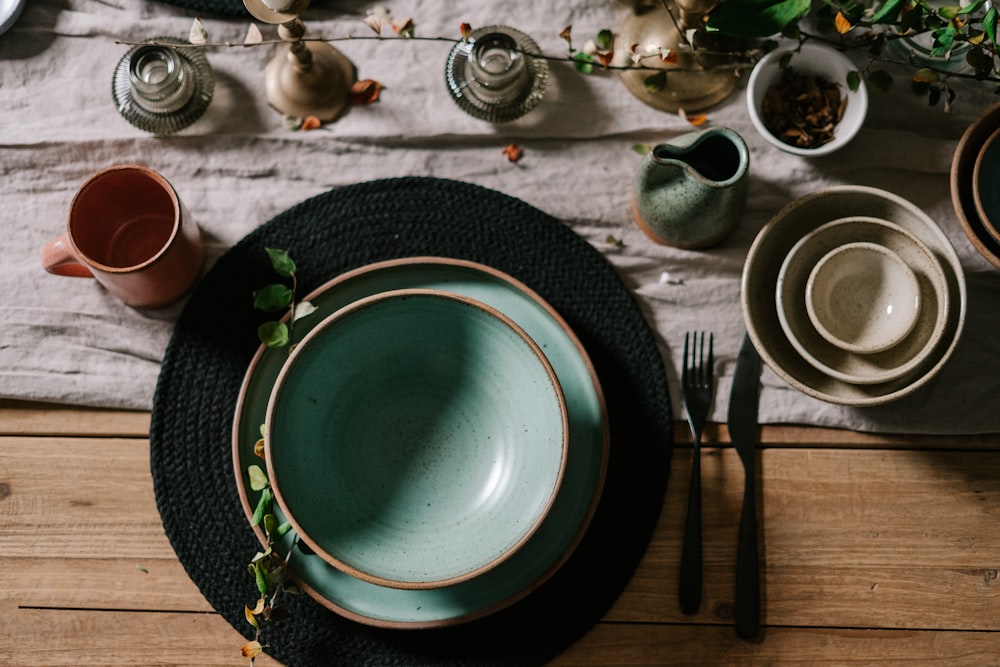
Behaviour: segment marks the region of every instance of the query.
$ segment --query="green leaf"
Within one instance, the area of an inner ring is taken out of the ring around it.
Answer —
[[[265,472],[257,464],[248,465],[248,477],[249,475],[251,489],[255,491],[261,491],[269,486],[269,481]]]
[[[278,525],[273,533],[275,537],[282,537],[290,531],[292,527],[290,523],[286,521]]]
[[[946,56],[953,46],[956,32],[955,28],[950,23],[946,28],[932,32],[934,40],[931,53],[935,57]]]
[[[264,488],[262,491],[253,515],[250,522],[251,527],[259,525],[270,508],[273,498],[270,488]]]
[[[657,93],[663,90],[666,84],[667,75],[666,71],[660,71],[648,76],[643,79],[643,86],[646,92],[653,94]]]
[[[868,75],[868,82],[876,92],[887,92],[891,89],[893,82],[892,76],[884,70],[871,70]]]
[[[263,524],[266,536],[272,536],[278,525],[277,517],[272,513],[266,513],[263,518]]]
[[[945,6],[938,9],[938,15],[949,20],[950,20],[963,13],[961,6]]]
[[[265,248],[274,269],[279,275],[286,277],[290,277],[294,275],[297,268],[294,262],[285,250],[272,248]]]
[[[258,338],[267,348],[278,348],[287,345],[289,341],[289,335],[288,328],[284,323],[275,321],[270,321],[262,324],[258,327]]]
[[[254,308],[262,311],[269,312],[285,309],[291,304],[294,295],[291,289],[282,284],[269,284],[254,293]]]
[[[807,16],[811,6],[810,0],[741,0],[723,2],[710,14],[707,24],[708,28],[733,37],[756,38],[767,37],[781,32],[789,25]]]
[[[253,564],[252,569],[258,591],[263,595],[267,595],[269,591],[270,585],[269,578],[265,568],[261,562]]]
[[[574,66],[577,71],[582,74],[591,74],[593,71],[593,57],[590,55],[582,52],[578,52],[573,55]]]
[[[896,19],[899,14],[899,10],[903,0],[887,0],[874,15],[871,20],[872,24],[887,23],[891,23]]]
[[[996,33],[998,14],[996,7],[992,6],[984,17],[983,20],[983,29],[989,40],[994,46],[997,46],[997,40]]]
[[[597,33],[595,42],[598,48],[604,50],[612,48],[614,40],[614,35],[612,31],[608,29],[602,29]]]
[[[861,81],[861,74],[857,71],[850,71],[847,76],[847,85],[851,91],[856,91],[859,89]]]

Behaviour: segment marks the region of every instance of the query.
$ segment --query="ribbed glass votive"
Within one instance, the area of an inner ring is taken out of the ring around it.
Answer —
[[[117,109],[128,122],[142,130],[156,134],[170,134],[184,129],[201,117],[211,101],[214,90],[214,77],[210,66],[202,51],[180,40],[161,36],[148,44],[132,47],[119,62],[115,70],[112,85],[112,93]]]
[[[450,95],[464,111],[477,118],[495,123],[509,122],[521,117],[536,106],[543,96],[548,75],[548,65],[545,60],[531,55],[541,53],[537,44],[526,34],[507,26],[487,26],[474,31],[468,39],[455,45],[450,52],[446,64],[446,81]]]

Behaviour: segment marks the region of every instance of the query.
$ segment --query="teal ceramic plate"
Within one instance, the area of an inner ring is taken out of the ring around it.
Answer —
[[[453,585],[484,574],[515,554],[538,528],[555,500],[563,475],[568,439],[567,414],[562,390],[545,355],[524,330],[498,310],[466,296],[438,290],[406,289],[383,292],[354,302],[324,319],[295,347],[273,387],[266,419],[265,460],[274,497],[302,541],[331,565],[365,581],[395,588],[430,589]]]
[[[338,570],[317,556],[292,552],[291,567],[304,590],[321,604],[352,620],[379,627],[426,628],[459,624],[493,613],[524,597],[554,574],[570,555],[585,532],[599,501],[608,457],[609,435],[603,394],[585,349],[559,314],[522,283],[499,271],[471,262],[443,258],[423,257],[382,262],[345,273],[306,297],[318,311],[295,322],[296,338],[304,335],[333,312],[360,299],[391,290],[420,288],[444,290],[467,296],[496,308],[522,327],[546,354],[564,391],[568,417],[570,442],[562,484],[550,512],[526,544],[502,564],[474,579],[439,589],[409,590],[387,587],[363,581]],[[273,386],[287,357],[287,351],[261,348],[252,360],[243,382],[233,425],[233,455],[236,483],[248,519],[259,495],[250,490],[247,466],[264,462],[253,453]],[[280,553],[286,553],[291,540],[290,532],[278,546]]]

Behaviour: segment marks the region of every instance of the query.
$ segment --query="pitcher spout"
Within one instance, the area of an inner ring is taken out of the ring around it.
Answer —
[[[707,130],[686,134],[652,148],[636,171],[634,182],[633,213],[641,229],[657,243],[687,248],[700,248],[718,243],[734,229],[744,207],[748,187],[749,151],[741,135],[728,128],[712,128]]]

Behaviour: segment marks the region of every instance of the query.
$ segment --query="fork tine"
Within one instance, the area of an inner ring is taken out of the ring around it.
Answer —
[[[709,332],[709,344],[707,364],[705,368],[704,382],[706,386],[711,386],[713,379],[713,373],[714,363],[713,354],[714,332]]]
[[[687,386],[688,382],[689,352],[689,341],[690,333],[686,332],[685,334],[683,356],[681,382],[682,386]]]

